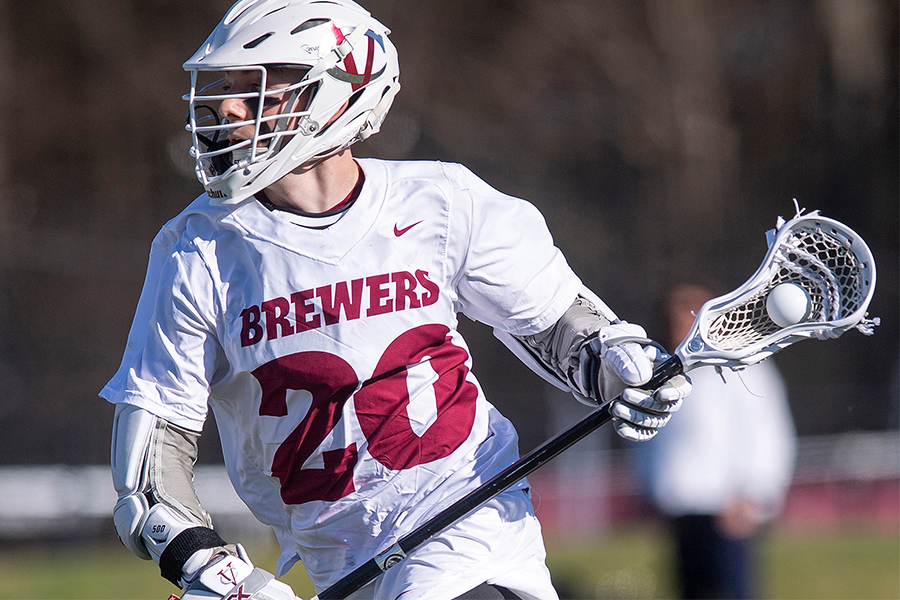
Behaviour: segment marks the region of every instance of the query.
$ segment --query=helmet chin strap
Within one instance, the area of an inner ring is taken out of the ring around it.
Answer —
[[[384,94],[378,104],[371,110],[367,116],[365,125],[361,133],[365,133],[366,136],[378,131],[385,115],[392,103],[394,98],[401,88],[399,81],[391,84],[389,88]]]
[[[361,23],[355,27],[353,31],[348,35],[338,44],[307,73],[307,78],[312,79],[317,79],[339,62],[343,60],[351,53],[353,49],[365,35],[367,29],[366,25]]]

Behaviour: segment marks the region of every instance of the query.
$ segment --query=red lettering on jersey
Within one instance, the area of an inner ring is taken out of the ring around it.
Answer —
[[[339,323],[342,307],[347,320],[359,319],[361,310],[363,285],[363,279],[356,279],[351,281],[349,291],[347,282],[339,282],[334,285],[334,290],[329,286],[316,288],[316,296],[320,297],[326,325]]]
[[[287,317],[290,310],[290,306],[286,298],[279,297],[274,299],[266,301],[262,303],[262,310],[266,316],[266,325],[267,339],[271,340],[293,334],[295,332],[293,326]],[[279,327],[281,331],[280,337],[278,333]]]
[[[369,306],[366,315],[371,316],[388,313],[392,311],[392,303],[389,298],[390,294],[390,289],[386,286],[390,280],[389,274],[382,274],[366,278],[366,284],[369,288]]]
[[[408,301],[408,308],[419,308],[421,305],[418,297],[414,290],[417,285],[416,278],[408,272],[396,272],[391,275],[391,280],[396,284],[395,301],[395,306],[394,310],[406,310]]]
[[[366,303],[366,318],[396,311],[426,307],[436,303],[440,295],[440,288],[430,279],[427,270],[417,270],[414,275],[407,271],[380,274],[291,293],[288,298],[277,297],[246,308],[241,312],[242,326],[240,337],[242,347],[254,345],[264,338],[272,340],[347,320],[359,319]],[[321,308],[314,302],[314,298],[320,298]],[[364,287],[368,287],[368,294],[364,294]]]
[[[241,343],[242,347],[253,345],[262,340],[263,329],[260,324],[261,316],[259,306],[255,305],[244,309],[241,313],[242,322],[241,339]]]
[[[352,367],[340,357],[324,352],[307,351],[280,357],[255,369],[252,374],[259,381],[262,391],[259,415],[285,418],[288,414],[287,390],[306,390],[312,395],[312,407],[275,453],[271,473],[281,481],[281,495],[286,504],[300,504],[314,500],[334,501],[347,495],[355,489],[352,476],[358,457],[356,445],[352,443],[347,447],[322,452],[324,468],[303,468],[305,463],[341,418],[344,405],[357,387],[358,379]]]
[[[277,358],[251,371],[261,387],[260,415],[296,420],[303,417],[275,452],[270,472],[281,481],[281,497],[287,505],[315,501],[335,502],[356,490],[352,473],[359,459],[358,443],[339,435],[327,441],[342,419],[347,402],[353,397],[355,411],[365,439],[360,440],[373,458],[386,467],[397,470],[410,468],[449,456],[469,438],[475,420],[478,389],[468,378],[467,351],[454,345],[447,325],[425,324],[404,332],[386,347],[371,378],[360,384],[357,373],[344,358],[326,352],[304,351]],[[419,386],[432,386],[436,417],[425,430],[413,429],[409,414],[410,396],[408,377],[410,368],[422,368],[427,361],[436,376],[430,383],[419,381]],[[312,398],[304,415],[290,413],[287,390],[305,390]],[[314,453],[320,453],[322,460],[317,466],[306,465]]]
[[[420,326],[406,332],[393,341],[385,351],[373,374],[356,393],[354,403],[359,423],[369,443],[368,450],[371,456],[390,469],[399,470],[434,461],[450,455],[467,439],[474,422],[478,392],[474,384],[467,380],[468,368],[465,363],[468,357],[465,350],[453,344],[446,326],[438,324]],[[427,358],[438,377],[433,384],[437,413],[437,418],[421,436],[413,431],[407,409],[410,399],[407,383],[408,365],[414,365]]]
[[[416,278],[421,285],[427,290],[427,293],[422,295],[421,302],[423,307],[432,305],[439,299],[439,287],[428,278],[428,272],[423,270],[416,270]]]
[[[295,313],[296,331],[301,332],[317,328],[321,326],[321,317],[317,314],[313,314],[315,310],[315,305],[310,302],[314,296],[314,290],[311,289],[293,293],[290,297],[293,304]]]

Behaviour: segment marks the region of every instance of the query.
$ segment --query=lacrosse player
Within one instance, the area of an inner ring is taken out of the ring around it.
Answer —
[[[240,0],[184,66],[191,76],[189,118],[197,175],[206,191],[162,229],[153,243],[146,278],[120,369],[100,394],[116,405],[111,466],[119,498],[113,514],[120,540],[137,555],[158,562],[162,575],[185,590],[183,598],[295,598],[289,587],[253,565],[243,548],[221,540],[191,486],[198,439],[210,407],[214,411],[230,481],[257,518],[273,528],[282,550],[276,571],[281,576],[300,559],[320,592],[517,459],[517,436],[512,424],[488,402],[472,372],[472,356],[456,328],[458,312],[490,326],[513,351],[544,378],[588,403],[614,402],[615,430],[630,441],[651,438],[690,391],[690,383],[682,376],[651,393],[640,389],[662,354],[639,326],[623,322],[572,273],[534,206],[496,191],[461,165],[436,162],[394,162],[353,158],[348,147],[378,131],[399,87],[398,58],[385,27],[350,0]],[[524,480],[436,536],[357,593],[355,597],[403,599],[476,597],[555,599],[540,531]]]

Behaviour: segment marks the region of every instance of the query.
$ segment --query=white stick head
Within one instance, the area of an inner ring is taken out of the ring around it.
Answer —
[[[853,327],[868,335],[878,323],[878,318],[869,319],[866,312],[874,290],[876,276],[874,258],[864,241],[846,225],[814,213],[799,215],[787,222],[779,219],[778,228],[769,235],[769,250],[757,272],[735,291],[707,302],[698,312],[690,333],[675,351],[686,370],[705,364],[737,368],[758,362],[790,344],[808,338],[828,339],[837,337]]]

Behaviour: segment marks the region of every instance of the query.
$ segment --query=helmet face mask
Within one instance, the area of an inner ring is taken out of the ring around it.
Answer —
[[[315,86],[302,82],[306,70],[293,68],[295,83],[270,85],[272,67],[255,66],[232,69],[223,78],[220,71],[195,71],[194,88],[200,88],[193,97],[188,118],[188,126],[195,138],[192,151],[204,176],[201,180],[204,184],[212,183],[232,171],[244,168],[248,165],[266,159],[285,146],[290,137],[302,133],[308,133],[316,128],[309,119],[308,96],[303,98],[304,91],[313,90]],[[245,103],[246,119],[230,120],[224,115],[220,104],[236,100]],[[256,91],[234,92],[228,78],[248,79],[241,72],[248,74]],[[219,79],[204,85],[195,82],[210,74]],[[239,135],[241,130],[249,135]],[[276,68],[286,72],[288,68]]]
[[[197,53],[184,66],[191,75],[191,92],[184,97],[190,104],[187,129],[191,132],[196,174],[214,203],[231,204],[247,198],[295,169],[336,153],[377,131],[399,87],[399,69],[396,52],[387,37],[389,31],[359,6],[348,0],[243,0],[235,4]]]

